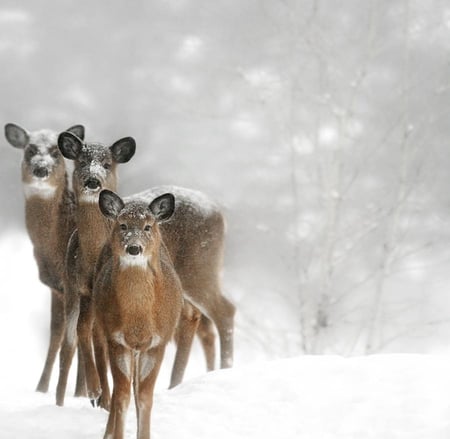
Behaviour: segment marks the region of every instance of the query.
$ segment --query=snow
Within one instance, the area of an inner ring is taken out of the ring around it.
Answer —
[[[206,217],[212,213],[220,209],[218,205],[205,194],[199,191],[177,186],[169,185],[161,185],[143,191],[128,197],[125,197],[124,201],[128,201],[132,199],[141,199],[145,200],[152,199],[165,193],[172,193],[175,197],[176,203],[181,199],[185,205],[190,205],[191,209]]]
[[[184,383],[172,390],[166,390],[174,348],[169,349],[157,386],[152,415],[152,437],[170,439],[210,438],[257,439],[273,438],[286,439],[306,438],[311,439],[442,439],[450,436],[450,355],[392,354],[347,358],[335,356],[297,356],[290,358],[262,360],[261,355],[253,361],[244,361],[248,343],[239,338],[243,335],[242,319],[237,318],[235,368],[205,373],[200,351],[194,350],[190,372]],[[68,396],[64,408],[54,406],[55,376],[48,395],[34,392],[45,354],[49,296],[46,288],[39,284],[30,244],[24,234],[14,233],[0,239],[0,262],[2,266],[2,306],[0,310],[0,331],[2,335],[2,346],[0,384],[0,438],[54,439],[102,438],[108,413],[91,407],[87,399]],[[126,430],[126,438],[135,438],[136,422],[134,407],[130,404]],[[74,388],[72,375],[69,390]]]
[[[58,133],[52,130],[48,129],[41,129],[41,130],[29,132],[30,139],[28,144],[34,144],[39,146],[42,153],[46,152],[46,149],[52,146],[57,144]]]

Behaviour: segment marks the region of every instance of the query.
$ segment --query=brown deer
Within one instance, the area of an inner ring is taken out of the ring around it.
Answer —
[[[112,221],[112,236],[103,249],[97,265],[98,271],[95,280],[93,293],[96,313],[96,324],[100,325],[107,340],[113,383],[113,393],[111,407],[104,438],[120,439],[124,437],[125,419],[130,400],[131,382],[133,386],[137,417],[137,439],[150,439],[150,416],[152,407],[154,386],[163,358],[166,345],[172,337],[182,309],[182,287],[162,238],[160,225],[172,217],[175,207],[174,196],[169,193],[161,195],[152,201],[135,199],[125,202],[113,192],[104,189],[100,194],[99,203],[101,212]]]
[[[219,276],[222,262],[224,235],[224,220],[219,208],[204,195],[198,192],[176,187],[157,187],[139,195],[147,199],[156,197],[165,192],[173,192],[176,198],[175,212],[171,220],[161,224],[161,233],[182,284],[184,296],[189,300],[185,302],[176,336],[177,348],[170,386],[172,387],[181,382],[188,358],[193,337],[201,321],[200,334],[208,361],[208,368],[213,369],[214,349],[210,321],[201,315],[199,310],[216,324],[221,344],[221,367],[232,366],[234,306],[221,293]],[[86,365],[88,394],[94,406],[101,394],[100,405],[107,408],[110,400],[105,368],[105,356],[97,337],[93,337],[98,349],[95,365],[91,350],[93,314],[90,298],[94,271],[93,265],[108,238],[111,227],[107,219],[102,215],[98,206],[98,195],[101,189],[116,190],[116,163],[128,161],[134,153],[135,145],[131,138],[122,139],[111,147],[98,144],[85,144],[70,133],[62,133],[59,138],[59,147],[64,156],[75,161],[73,185],[78,205],[76,213],[78,230],[71,241],[68,251],[68,270],[70,281],[68,306],[66,313],[68,321],[67,330],[61,358],[61,373],[57,393],[57,404],[62,405],[68,370],[77,332],[82,346]],[[96,367],[101,375],[96,375]]]
[[[57,133],[51,130],[44,129],[31,132],[15,124],[9,123],[5,125],[5,136],[9,143],[16,148],[23,150],[22,171],[22,180],[25,197],[25,220],[27,230],[33,245],[35,259],[38,266],[40,280],[51,289],[51,307],[50,338],[46,361],[36,391],[47,392],[53,366],[60,347],[64,328],[64,309],[63,272],[65,253],[68,240],[74,228],[73,211],[73,194],[69,191],[65,163],[57,145]],[[79,366],[76,395],[85,395],[83,368]],[[84,138],[84,126],[76,125],[66,130],[75,134],[80,138]]]
[[[135,141],[128,137],[115,142],[111,147],[95,143],[83,143],[82,139],[69,132],[64,132],[58,136],[58,146],[64,157],[74,161],[73,184],[76,205],[75,214],[76,229],[70,238],[67,248],[65,274],[65,282],[66,300],[65,307],[66,327],[60,355],[60,372],[57,385],[56,398],[57,405],[63,405],[70,367],[77,340],[84,360],[88,396],[93,403],[97,401],[103,388],[102,408],[109,409],[109,388],[106,374],[100,374],[101,383],[96,368],[106,370],[107,353],[100,339],[94,337],[97,366],[92,355],[92,331],[93,319],[92,292],[94,269],[99,255],[110,234],[110,225],[107,219],[103,217],[98,206],[98,195],[103,186],[114,190],[116,186],[116,167],[118,163],[126,163],[135,153]]]
[[[231,367],[233,362],[233,334],[235,309],[231,302],[222,295],[220,277],[223,261],[225,221],[220,208],[203,193],[189,189],[173,186],[158,186],[137,194],[132,198],[152,199],[166,192],[172,193],[176,199],[175,213],[171,219],[161,225],[162,236],[182,284],[185,303],[176,333],[177,349],[170,384],[170,389],[182,381],[194,334],[199,329],[201,339],[210,337],[210,331],[206,325],[213,321],[219,333],[220,347],[220,368]],[[205,351],[208,358],[208,346]]]

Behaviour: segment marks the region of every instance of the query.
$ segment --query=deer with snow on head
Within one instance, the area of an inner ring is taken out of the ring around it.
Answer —
[[[99,258],[93,292],[97,323],[107,339],[110,362],[113,379],[113,393],[110,412],[104,438],[123,439],[125,418],[129,403],[132,382],[138,422],[137,439],[150,439],[150,415],[152,406],[154,386],[163,358],[165,347],[172,337],[182,309],[182,287],[162,238],[160,224],[172,217],[175,207],[174,197],[171,193],[163,194],[150,202],[133,199],[125,203],[115,192],[105,190],[100,193],[99,204],[101,212],[112,221],[112,236],[104,247]]]
[[[74,228],[73,210],[74,208],[73,195],[69,190],[65,163],[57,145],[58,134],[54,130],[43,129],[35,131],[29,131],[13,123],[7,123],[4,128],[7,141],[14,147],[23,151],[22,170],[22,180],[25,197],[25,216],[26,228],[33,245],[34,256],[38,266],[40,280],[51,289],[51,307],[50,340],[45,364],[36,390],[47,393],[52,369],[61,344],[64,328],[64,299],[63,278],[65,253],[68,240]],[[81,395],[85,393],[83,367],[79,365],[79,371],[77,383],[76,394]],[[84,139],[84,126],[76,125],[66,130]]]
[[[101,250],[109,237],[111,227],[108,220],[101,214],[98,205],[98,199],[101,188],[116,189],[117,181],[116,168],[118,163],[126,163],[135,153],[135,140],[127,136],[109,146],[98,143],[85,143],[82,139],[70,132],[64,132],[58,136],[58,146],[64,157],[74,162],[72,182],[76,205],[75,214],[76,229],[70,238],[67,248],[65,274],[66,304],[65,308],[66,326],[60,356],[60,371],[57,385],[56,404],[63,406],[70,367],[77,340],[84,362],[88,397],[95,406],[99,402],[104,409],[109,409],[109,387],[106,373],[98,375],[97,369],[106,370],[107,353],[101,336],[94,329],[94,339],[92,338],[94,319],[92,301],[92,288],[95,265]],[[93,341],[95,346],[95,361],[92,353],[92,345]],[[103,389],[103,399],[98,400]]]

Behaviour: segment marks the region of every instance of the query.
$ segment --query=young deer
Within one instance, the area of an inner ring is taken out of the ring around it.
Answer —
[[[51,307],[50,340],[45,364],[36,390],[44,393],[48,391],[50,377],[54,362],[60,346],[64,328],[64,312],[63,271],[66,246],[74,227],[73,214],[73,194],[69,191],[66,172],[65,162],[57,146],[57,133],[46,129],[30,132],[14,124],[10,123],[5,125],[5,136],[9,143],[16,148],[23,150],[22,171],[22,180],[25,197],[25,215],[26,227],[33,245],[35,259],[38,266],[40,280],[51,289]],[[85,393],[84,387],[83,368],[79,366],[79,371],[76,394],[81,395]],[[84,126],[76,125],[66,130],[84,139]]]
[[[70,238],[67,248],[65,274],[65,283],[66,301],[65,305],[66,328],[60,354],[60,371],[56,394],[56,405],[63,405],[70,367],[77,340],[84,360],[88,396],[92,402],[96,402],[103,388],[104,394],[100,404],[104,408],[109,409],[109,388],[106,374],[100,374],[101,383],[95,367],[101,370],[106,369],[107,354],[100,338],[94,337],[97,366],[92,355],[92,333],[93,321],[92,292],[94,269],[100,252],[110,235],[110,225],[107,219],[103,217],[98,206],[98,195],[103,186],[114,190],[116,186],[116,167],[118,163],[126,163],[135,153],[135,141],[131,138],[125,138],[116,142],[110,147],[95,143],[84,143],[80,138],[69,132],[64,132],[58,136],[58,146],[64,157],[74,161],[73,184],[76,205],[75,214],[76,229]]]
[[[150,202],[136,199],[125,202],[113,192],[104,189],[100,194],[99,203],[101,212],[112,221],[112,233],[99,258],[93,292],[96,315],[96,323],[100,325],[107,340],[113,383],[113,393],[111,407],[104,438],[120,439],[124,437],[124,428],[126,413],[130,402],[131,382],[133,386],[137,417],[137,439],[150,439],[150,416],[152,407],[154,386],[163,358],[166,345],[172,337],[182,309],[182,290],[181,285],[161,235],[160,225],[171,217],[175,208],[174,196],[170,193],[162,195]]]
[[[221,367],[232,366],[234,306],[221,293],[219,276],[222,262],[224,235],[224,220],[219,208],[201,193],[180,188],[158,187],[138,195],[151,200],[165,192],[173,192],[176,198],[175,212],[172,219],[161,225],[161,233],[182,284],[184,296],[189,300],[185,302],[176,336],[177,348],[170,386],[172,387],[181,382],[188,358],[193,337],[201,321],[202,340],[208,360],[208,368],[213,369],[214,351],[211,323],[198,310],[214,322],[218,329],[221,345]],[[110,233],[110,225],[96,204],[101,189],[116,190],[115,155],[122,154],[121,162],[129,161],[134,152],[135,145],[131,138],[117,142],[111,148],[98,144],[86,144],[69,133],[62,133],[59,138],[59,147],[64,156],[75,161],[73,188],[78,202],[77,217],[78,231],[71,241],[68,253],[68,271],[77,274],[72,276],[67,311],[68,322],[65,343],[68,349],[62,348],[60,384],[57,393],[57,403],[63,405],[65,382],[70,364],[70,356],[77,330],[82,345],[86,368],[88,394],[94,404],[101,394],[100,406],[107,407],[110,400],[105,367],[105,356],[97,339],[96,364],[93,360],[90,341],[93,318],[89,292],[92,287],[93,264]],[[96,375],[96,365],[100,375]]]

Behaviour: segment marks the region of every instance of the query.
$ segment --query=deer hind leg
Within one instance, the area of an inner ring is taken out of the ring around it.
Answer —
[[[106,410],[110,410],[111,399],[108,378],[108,350],[105,336],[101,326],[96,322],[94,322],[93,333],[93,340],[95,357],[95,361],[101,385],[101,395],[99,401],[99,406]]]
[[[78,322],[77,330],[79,341],[79,346],[81,350],[85,369],[87,393],[92,405],[96,407],[98,404],[101,393],[101,387],[92,349],[92,337],[94,317],[94,309],[91,297],[82,295],[80,302],[80,312]]]
[[[110,364],[113,380],[113,391],[111,403],[111,407],[105,432],[104,439],[122,439],[124,435],[124,429],[127,412],[130,400],[132,374],[134,367],[134,358],[130,350],[125,347],[115,343],[109,343]]]
[[[50,334],[50,338],[46,361],[38,384],[36,389],[37,391],[46,393],[48,391],[51,374],[57,354],[61,346],[64,330],[64,303],[62,293],[52,289],[51,294],[51,311]]]
[[[197,331],[197,335],[201,343],[205,357],[207,369],[207,371],[211,371],[215,369],[215,332],[213,322],[204,315],[202,314],[199,325]]]
[[[234,324],[235,306],[227,299],[219,293],[212,305],[207,309],[208,315],[214,322],[217,328],[219,334],[220,344],[221,359],[220,368],[228,368],[233,366],[233,340]]]
[[[80,311],[80,307],[79,296],[76,294],[66,295],[65,308],[64,306],[66,322],[64,337],[60,353],[60,366],[59,375],[56,393],[56,404],[60,406],[64,406],[64,401],[68,376],[73,356],[76,348],[77,338],[77,324]]]
[[[160,347],[139,353],[136,357],[133,383],[137,417],[137,439],[150,439],[150,423],[151,411],[153,403],[153,396],[155,384],[163,358],[165,347],[160,345]]]
[[[197,330],[200,321],[201,315],[200,311],[198,310],[189,303],[185,301],[175,335],[175,339],[177,346],[174,363],[172,370],[171,378],[169,388],[172,388],[181,383],[182,381],[187,364],[194,336]]]

